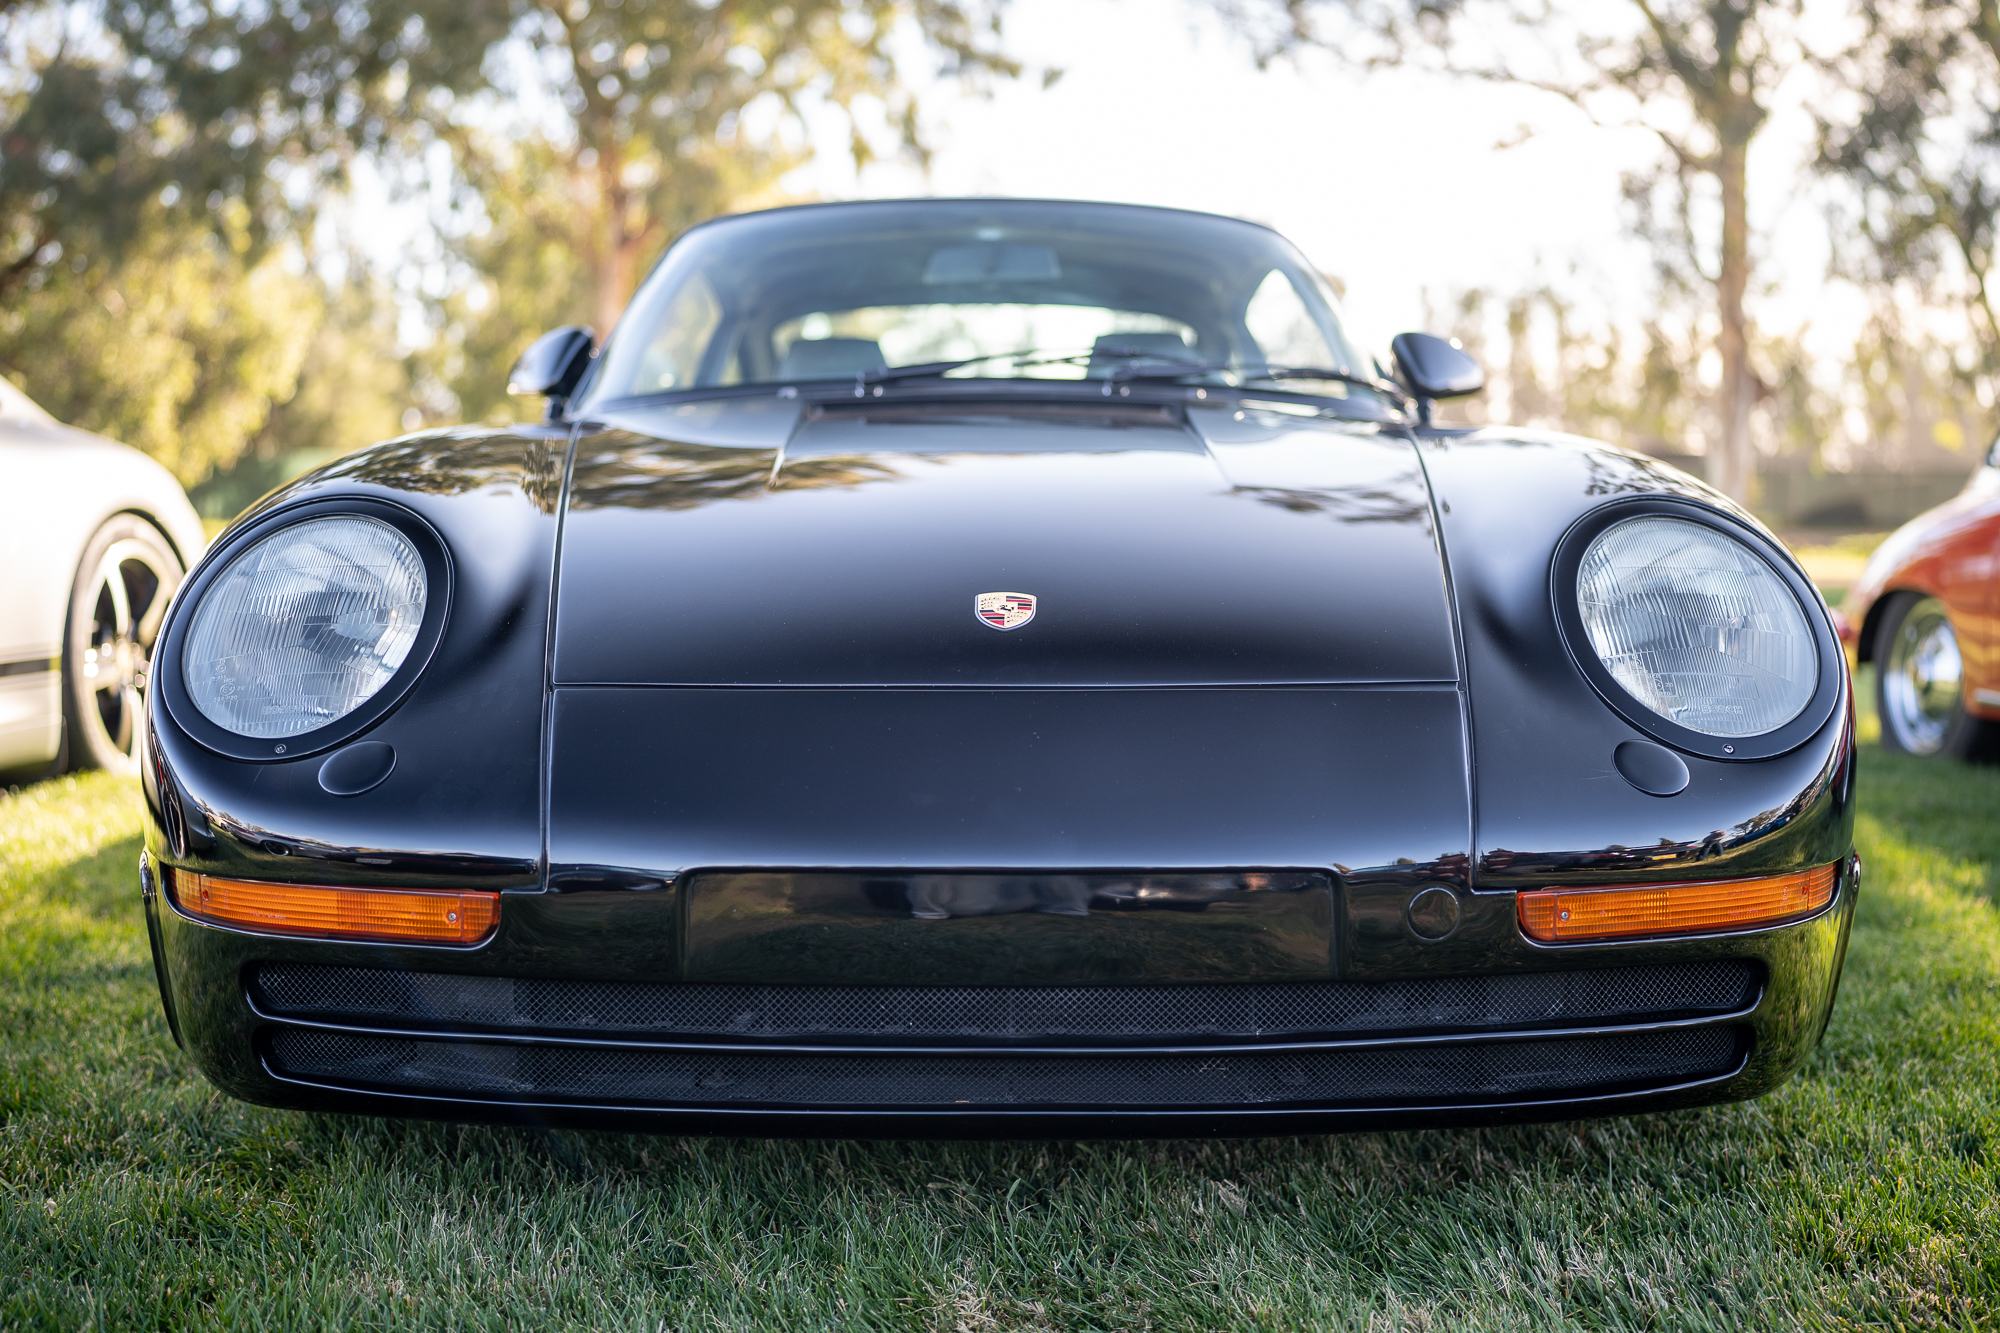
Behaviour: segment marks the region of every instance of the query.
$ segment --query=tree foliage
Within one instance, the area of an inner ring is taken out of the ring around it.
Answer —
[[[0,297],[57,261],[114,262],[145,235],[148,202],[159,200],[183,221],[208,225],[234,246],[295,228],[325,187],[340,184],[355,153],[389,146],[408,130],[411,73],[421,70],[424,88],[448,92],[477,84],[487,49],[507,32],[505,6],[414,0],[377,4],[327,0],[30,0],[0,9],[0,41],[8,57],[0,83]]]
[[[1263,61],[1306,48],[1323,48],[1358,66],[1414,65],[1469,79],[1534,87],[1566,101],[1601,123],[1637,124],[1655,135],[1667,154],[1663,170],[1634,183],[1643,206],[1636,215],[1668,282],[1698,281],[1711,292],[1722,372],[1710,458],[1710,478],[1729,494],[1746,498],[1751,468],[1750,410],[1770,390],[1752,367],[1753,330],[1746,306],[1753,271],[1747,163],[1750,144],[1768,120],[1774,88],[1803,59],[1792,29],[1800,0],[1622,0],[1616,6],[1575,0],[1221,0],[1222,8],[1249,32]],[[1719,217],[1713,246],[1697,245],[1693,212],[1712,193]]]
[[[1850,94],[1846,108],[1821,112],[1818,166],[1853,187],[1858,206],[1845,217],[1858,243],[1843,252],[1851,274],[1882,288],[1911,285],[1923,299],[1960,311],[1980,345],[1979,364],[1968,369],[1989,379],[2000,378],[2000,293],[1994,287],[2000,254],[2000,0],[1879,0],[1857,7],[1864,36],[1823,65]]]
[[[271,407],[287,403],[302,363],[310,398],[335,372],[361,374],[340,329],[308,357],[300,338],[322,306],[348,310],[343,296],[317,297],[272,257],[310,253],[315,221],[366,156],[385,178],[416,191],[447,181],[458,203],[445,225],[462,281],[430,293],[443,336],[419,369],[475,418],[495,414],[506,363],[550,322],[588,322],[607,332],[646,263],[692,222],[765,198],[807,149],[801,127],[817,107],[845,113],[857,162],[892,148],[926,151],[897,58],[898,32],[912,25],[945,72],[972,79],[1018,72],[999,49],[998,0],[8,0],[0,15],[0,275],[4,369],[61,415],[132,440],[193,481],[246,450],[268,454]],[[330,407],[279,411],[275,424],[316,440],[359,423]],[[58,347],[82,372],[66,379],[47,349]]]
[[[871,103],[901,145],[922,152],[914,101],[903,87],[889,40],[902,20],[912,17],[950,70],[965,74],[1016,71],[993,47],[998,21],[954,0],[658,0],[571,0],[525,6],[511,28],[514,58],[495,62],[490,93],[539,109],[533,124],[507,124],[489,100],[435,105],[432,122],[451,142],[473,188],[485,195],[517,191],[504,206],[539,235],[561,241],[590,275],[592,322],[606,333],[628,299],[643,262],[687,226],[763,189],[800,159],[776,138],[777,121],[798,121],[808,98],[848,113],[850,150],[859,164],[879,151],[856,114]],[[562,118],[552,126],[541,108],[561,108]]]
[[[417,19],[361,5],[189,6],[102,0],[28,0],[0,12],[0,369],[61,419],[113,436],[154,455],[190,486],[239,460],[271,427],[273,410],[292,401],[330,294],[304,263],[304,246],[322,197],[341,184],[355,154],[388,148],[408,132],[403,100],[409,59],[421,55],[441,83],[478,75],[479,46],[467,66],[457,39],[475,34],[478,16],[456,6],[434,5]]]
[[[534,337],[561,324],[586,324],[605,334],[625,302],[636,274],[674,235],[706,217],[781,200],[775,182],[800,159],[771,145],[696,139],[682,146],[673,165],[678,185],[646,211],[650,219],[640,248],[632,251],[632,272],[609,271],[617,285],[607,290],[594,176],[575,162],[576,154],[538,134],[516,142],[472,135],[458,156],[478,225],[456,237],[455,252],[473,277],[436,304],[439,343],[428,358],[459,414],[469,420],[507,419],[525,406],[505,394],[505,370]]]
[[[393,291],[355,263],[325,283],[324,302],[298,370],[295,391],[274,406],[264,424],[233,463],[190,489],[191,500],[205,517],[228,518],[303,469],[423,424],[424,414],[414,407],[426,381],[421,357],[413,353],[398,355],[398,312]]]
[[[272,250],[253,258],[244,222],[220,230],[190,225],[155,204],[142,210],[118,260],[42,265],[0,307],[0,368],[60,419],[129,443],[158,459],[190,486],[240,456],[265,425],[273,404],[291,399],[321,310],[321,287]]]
[[[508,242],[558,241],[574,256],[590,286],[590,317],[602,333],[616,320],[645,262],[690,223],[720,211],[799,160],[777,137],[813,103],[846,111],[857,163],[881,151],[865,120],[871,109],[898,144],[922,153],[915,103],[903,82],[891,39],[912,22],[948,72],[970,78],[1019,71],[998,49],[999,13],[983,0],[263,0],[105,0],[104,26],[188,133],[229,148],[226,192],[277,207],[314,185],[338,178],[356,153],[375,152],[419,165],[429,144],[448,146],[460,186],[477,203],[492,199]]]

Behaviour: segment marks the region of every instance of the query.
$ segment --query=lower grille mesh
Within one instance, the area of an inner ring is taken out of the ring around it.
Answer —
[[[1753,1003],[1763,973],[1755,962],[1732,960],[1567,972],[1380,982],[1045,988],[774,986],[586,982],[435,974],[269,963],[256,970],[252,988],[266,1013],[366,1025],[743,1040],[961,1042],[1246,1040],[1402,1032],[1502,1030],[1733,1011]]]
[[[579,1100],[696,1107],[744,1105],[861,1108],[1153,1108],[1485,1101],[1551,1093],[1651,1086],[1726,1073],[1737,1063],[1737,1036],[1732,1029],[1711,1027],[1613,1035],[1419,1047],[1191,1056],[1160,1054],[1053,1056],[794,1055],[490,1044],[283,1028],[270,1038],[270,1059],[280,1075],[345,1086],[486,1099]]]

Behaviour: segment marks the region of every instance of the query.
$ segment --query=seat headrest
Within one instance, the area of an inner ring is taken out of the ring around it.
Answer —
[[[1163,357],[1192,361],[1198,356],[1188,345],[1181,334],[1168,332],[1129,332],[1099,335],[1094,341],[1092,354],[1086,374],[1092,376],[1103,375],[1120,366],[1149,364],[1144,358],[1101,355],[1105,349],[1130,350],[1158,354]]]
[[[793,342],[782,357],[778,369],[778,378],[811,380],[853,377],[869,370],[886,368],[886,363],[879,344],[874,340],[830,337],[821,339],[801,339]]]

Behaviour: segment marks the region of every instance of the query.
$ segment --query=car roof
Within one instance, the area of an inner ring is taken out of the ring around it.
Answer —
[[[26,424],[49,425],[58,424],[55,418],[4,377],[0,377],[0,420]]]
[[[724,222],[784,213],[824,210],[843,210],[885,206],[1053,205],[1135,211],[1156,214],[1175,215],[1239,224],[1278,234],[1275,229],[1267,224],[1219,213],[1168,206],[1101,200],[994,195],[990,196],[917,196],[805,202],[717,215],[691,226],[683,235]]]

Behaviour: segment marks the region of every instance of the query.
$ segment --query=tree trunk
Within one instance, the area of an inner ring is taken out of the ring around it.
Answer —
[[[1980,262],[1991,257],[1990,241],[1986,254],[1968,243],[1967,229],[1961,226],[1953,229],[1960,242],[1962,256],[1973,279],[1979,307],[1984,317],[1988,339],[1986,350],[1988,363],[2000,363],[2000,312],[1996,312],[1992,289],[1987,279],[1986,267]],[[1974,33],[1996,62],[2000,65],[2000,0],[1979,0],[1973,22]]]
[[[599,242],[592,253],[593,303],[593,327],[600,345],[609,335],[631,300],[639,278],[641,261],[657,241],[661,232],[656,219],[650,217],[644,197],[625,187],[622,177],[622,146],[599,150],[601,216],[597,229]]]
[[[628,200],[622,177],[622,156],[617,150],[615,139],[607,126],[598,150],[599,187],[598,191],[600,240],[595,257],[594,272],[593,326],[600,344],[610,334],[632,293],[634,258],[628,232]]]
[[[592,326],[600,346],[609,335],[630,301],[639,280],[641,263],[662,238],[663,230],[657,218],[652,216],[643,192],[630,189],[623,181],[624,146],[616,141],[607,125],[598,139],[594,196],[597,210],[578,230],[589,242],[579,247],[589,272],[592,289]]]
[[[649,244],[652,228],[645,224],[633,225],[628,224],[621,229],[618,248],[611,257],[610,287],[616,294],[616,309],[610,312],[609,321],[599,326],[600,341],[609,334],[616,319],[621,317],[635,290],[639,276],[640,261]]]
[[[600,343],[608,336],[629,301],[634,281],[634,249],[615,229],[594,275],[593,328]]]
[[[1979,248],[1970,243],[1963,228],[1955,228],[1954,233],[1958,241],[1962,260],[1971,276],[1974,300],[1980,319],[1984,358],[1989,365],[2000,365],[2000,312],[1996,312],[1993,297],[1993,291],[1981,262],[1983,256]]]
[[[1713,486],[1740,503],[1748,504],[1752,471],[1750,417],[1759,385],[1750,365],[1748,327],[1744,306],[1750,271],[1746,167],[1748,143],[1724,141],[1719,149],[1716,165],[1723,211],[1719,269],[1717,282],[1720,322],[1719,350],[1723,365],[1722,391],[1719,406],[1719,436],[1709,451],[1708,479]]]

